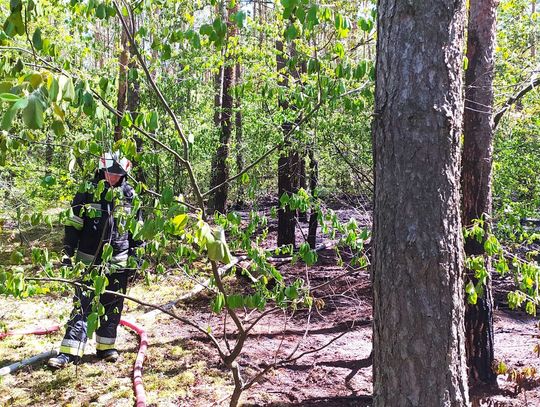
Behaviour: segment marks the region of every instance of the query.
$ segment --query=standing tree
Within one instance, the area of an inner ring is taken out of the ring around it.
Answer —
[[[468,404],[468,393],[464,338],[463,252],[460,216],[459,176],[460,160],[459,142],[461,131],[463,101],[461,96],[465,9],[463,1],[449,2],[442,0],[431,2],[429,8],[422,2],[402,2],[394,0],[379,0],[376,73],[375,118],[373,126],[375,174],[373,286],[374,294],[374,406],[464,406]]]
[[[234,43],[233,39],[237,34],[237,26],[234,18],[238,10],[238,3],[233,2],[227,6],[227,44],[225,49],[223,66],[219,70],[219,76],[216,80],[216,90],[215,107],[216,111],[214,117],[219,133],[219,146],[212,160],[210,188],[219,187],[212,192],[209,204],[210,213],[216,211],[221,213],[225,213],[227,204],[228,190],[228,185],[225,181],[229,178],[229,166],[227,160],[229,156],[229,145],[231,138],[233,126],[233,97],[234,75],[235,62],[233,60],[231,47]]]
[[[127,71],[129,55],[129,49],[128,38],[126,30],[122,28],[121,33],[120,48],[121,48],[118,61],[119,67],[117,101],[117,109],[120,115],[124,114],[126,106],[126,97],[128,85],[127,76]],[[117,117],[114,132],[114,140],[117,141],[122,138],[122,131],[123,127],[121,123],[121,117]]]
[[[470,0],[467,48],[468,68],[465,75],[464,141],[462,156],[462,222],[465,227],[469,227],[475,219],[485,218],[484,227],[487,233],[490,229],[491,205],[491,184],[493,141],[493,97],[494,51],[496,24],[496,1]],[[465,324],[466,328],[466,349],[470,383],[480,382],[493,383],[497,380],[492,365],[494,360],[493,337],[493,305],[490,272],[491,264],[486,256],[486,272],[481,279],[475,277],[475,270],[467,270],[467,278],[481,293],[474,304],[470,300],[466,306]],[[465,239],[465,251],[467,256],[481,256],[485,254],[484,243],[471,236]]]

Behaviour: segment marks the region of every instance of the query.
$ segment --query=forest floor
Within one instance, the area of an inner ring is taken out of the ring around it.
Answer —
[[[284,362],[280,368],[269,372],[255,385],[241,396],[241,404],[245,406],[371,406],[372,375],[369,357],[371,350],[371,318],[372,308],[370,278],[367,271],[348,272],[338,263],[334,249],[325,249],[319,253],[319,263],[309,268],[301,263],[283,265],[280,270],[286,280],[305,279],[313,288],[314,306],[311,311],[299,309],[294,312],[270,314],[262,319],[249,337],[238,361],[247,379],[273,361],[285,358],[292,353],[304,356],[294,361]],[[210,342],[199,332],[167,316],[127,300],[123,316],[144,326],[149,334],[149,346],[143,376],[149,406],[226,406],[233,387],[231,374],[222,364]],[[131,372],[138,347],[138,337],[128,330],[119,327],[118,347],[122,354],[116,365],[96,360],[93,340],[87,345],[83,364],[53,372],[43,364],[25,368],[12,375],[0,377],[0,406],[132,406],[134,402],[131,380]],[[497,361],[506,364],[508,373],[498,376],[498,388],[474,389],[474,406],[540,406],[540,359],[537,354],[540,335],[538,320],[520,311],[511,311],[506,307],[505,294],[508,285],[506,281],[495,281],[495,353]],[[48,326],[66,323],[71,307],[71,290],[65,289],[48,295],[19,300],[2,298],[0,305],[0,321],[9,329],[19,329],[31,326]],[[189,290],[193,283],[183,275],[172,271],[147,285],[140,280],[132,285],[129,295],[154,304],[165,304],[178,298]],[[12,336],[0,341],[0,367],[44,351],[57,348],[63,334],[59,332],[45,336]],[[175,308],[177,313],[222,337],[224,319],[210,311],[210,296],[203,292]],[[369,217],[363,212],[342,208],[337,211],[341,219],[355,217],[359,224],[369,225]],[[18,241],[15,232],[4,232],[2,252]],[[233,275],[226,278],[227,284],[248,289],[250,283]],[[275,227],[270,225],[269,248],[275,243]],[[61,237],[60,230],[46,238],[50,242]],[[308,353],[317,348],[323,348],[315,353]]]

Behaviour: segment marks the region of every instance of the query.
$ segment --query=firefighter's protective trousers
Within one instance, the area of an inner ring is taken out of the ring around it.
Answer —
[[[87,320],[92,310],[93,291],[83,290],[77,286],[74,298],[75,305],[68,323],[65,335],[60,347],[60,352],[80,357],[84,354],[84,349],[87,339]],[[100,325],[96,332],[96,350],[102,350],[115,349],[115,344],[117,336],[117,328],[119,324],[123,307],[123,298],[112,294],[105,293],[100,296],[100,302],[103,306],[105,310],[104,315],[100,317]],[[106,290],[124,293],[126,292],[130,270],[107,275],[109,282]]]

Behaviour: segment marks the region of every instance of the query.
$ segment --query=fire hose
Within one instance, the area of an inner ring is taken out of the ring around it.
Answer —
[[[120,324],[134,331],[140,337],[138,353],[133,368],[133,387],[135,395],[135,407],[146,407],[146,395],[143,384],[142,375],[143,364],[148,346],[148,340],[146,331],[140,326],[134,323],[121,319]],[[23,367],[37,363],[48,358],[56,356],[57,351],[47,351],[7,366],[0,369],[0,376],[2,376],[13,373]],[[0,333],[0,341],[8,336],[29,335],[29,334],[40,335],[50,334],[59,330],[61,328],[57,325],[46,328],[38,328],[22,330],[9,331]]]

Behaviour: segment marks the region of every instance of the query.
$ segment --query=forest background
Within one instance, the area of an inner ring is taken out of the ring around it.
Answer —
[[[377,6],[371,1],[319,3],[299,0],[231,2],[138,1],[130,3],[103,1],[8,1],[0,3],[3,28],[0,32],[0,98],[2,105],[0,144],[0,215],[3,238],[0,277],[3,292],[20,297],[70,291],[56,279],[75,281],[83,270],[57,267],[62,222],[69,216],[69,199],[95,171],[97,158],[104,151],[119,150],[134,162],[133,178],[146,219],[141,225],[125,214],[118,214],[133,233],[148,241],[140,270],[150,288],[177,273],[176,297],[207,277],[213,290],[205,311],[230,315],[229,328],[239,332],[231,347],[215,343],[222,362],[231,372],[234,380],[233,400],[258,381],[239,381],[235,365],[253,323],[236,318],[245,309],[265,315],[282,309],[313,308],[316,301],[303,278],[285,278],[274,260],[279,257],[311,266],[317,262],[321,242],[333,241],[339,263],[354,272],[365,271],[370,262],[364,243],[370,240],[370,223],[342,217],[331,208],[351,208],[369,217],[374,190],[371,125],[374,113],[375,59]],[[539,164],[539,59],[536,47],[540,31],[535,1],[502,1],[498,3],[492,110],[496,119],[493,149],[493,233],[520,261],[534,259],[536,233],[522,225],[522,219],[536,218],[540,197]],[[529,262],[515,279],[517,291],[508,298],[513,307],[522,304],[534,315],[538,299],[538,267]],[[220,275],[220,263],[229,264],[229,250],[250,263],[242,269],[252,284],[249,291],[230,285],[229,275]],[[469,300],[483,294],[482,284],[466,285]],[[104,288],[99,275],[86,282],[98,292]],[[160,304],[159,295],[145,297],[148,303]],[[509,271],[502,262],[497,271]],[[101,312],[96,304],[94,322]],[[468,70],[468,60],[464,57],[463,70]],[[49,279],[50,284],[31,279]]]

